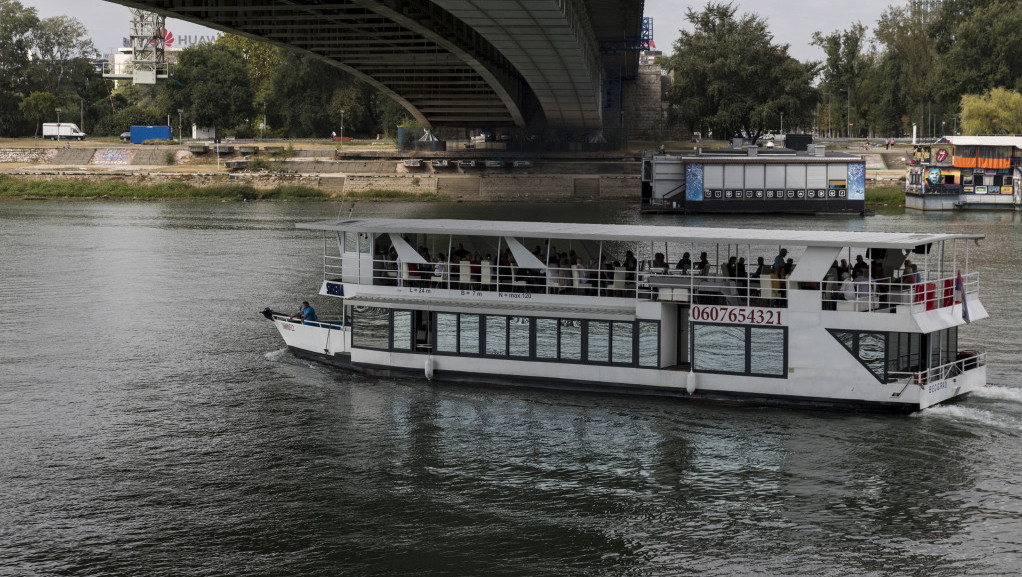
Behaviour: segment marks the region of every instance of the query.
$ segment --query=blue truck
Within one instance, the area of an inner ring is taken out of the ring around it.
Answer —
[[[134,144],[140,144],[150,140],[165,140],[169,141],[173,139],[173,132],[171,126],[130,126],[130,142]]]

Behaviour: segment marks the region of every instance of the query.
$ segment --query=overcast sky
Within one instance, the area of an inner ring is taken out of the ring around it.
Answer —
[[[885,8],[890,4],[904,5],[908,0],[862,0],[846,1],[824,0],[734,0],[740,13],[752,11],[766,18],[777,42],[791,44],[791,55],[801,60],[822,59],[822,51],[809,45],[814,31],[828,32],[845,29],[852,22],[859,21],[872,28]],[[65,14],[78,18],[89,30],[96,46],[103,54],[114,51],[128,35],[130,14],[127,8],[101,0],[20,0],[23,5],[35,7],[41,17]],[[707,1],[679,0],[645,0],[646,16],[654,18],[654,40],[658,49],[670,54],[679,30],[688,26],[683,16],[688,8],[702,8]],[[167,28],[181,41],[216,33],[210,29],[177,20],[168,20]]]

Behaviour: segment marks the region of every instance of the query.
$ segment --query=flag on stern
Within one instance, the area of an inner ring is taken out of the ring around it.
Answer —
[[[967,323],[971,323],[966,300],[965,288],[962,276],[959,269],[954,286],[954,297],[956,301],[960,300],[962,305],[962,318]]]

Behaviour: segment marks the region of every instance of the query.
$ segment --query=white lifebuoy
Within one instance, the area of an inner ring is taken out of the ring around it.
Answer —
[[[434,363],[432,357],[427,357],[425,361],[425,375],[428,380],[432,380],[434,373]]]
[[[687,382],[686,389],[689,394],[692,395],[696,389],[696,376],[694,372],[690,371],[687,378]]]

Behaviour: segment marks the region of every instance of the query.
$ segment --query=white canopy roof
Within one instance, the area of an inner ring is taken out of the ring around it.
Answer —
[[[992,135],[990,136],[948,136],[947,138],[952,145],[967,146],[1008,146],[1022,149],[1022,136],[1000,136]]]
[[[300,229],[331,231],[349,231],[391,234],[393,238],[403,233],[466,236],[508,236],[532,238],[603,240],[612,241],[699,243],[888,248],[893,249],[911,249],[920,245],[954,239],[983,239],[985,234],[899,233],[836,231],[753,229],[603,224],[430,219],[356,218],[296,224]]]

